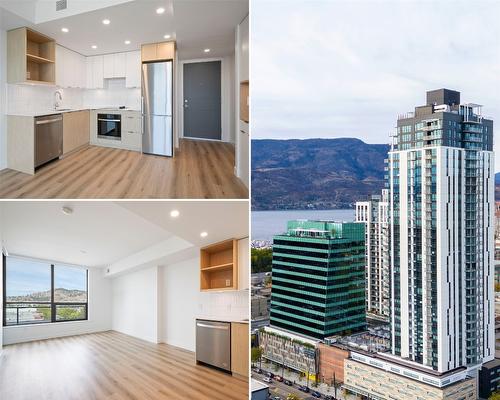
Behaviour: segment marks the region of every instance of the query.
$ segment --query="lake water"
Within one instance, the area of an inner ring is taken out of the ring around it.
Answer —
[[[355,209],[344,209],[340,210],[296,210],[274,211],[253,211],[251,216],[252,220],[252,240],[271,240],[274,235],[285,232],[287,223],[290,220],[299,219],[322,220],[345,221],[354,221],[355,213]]]

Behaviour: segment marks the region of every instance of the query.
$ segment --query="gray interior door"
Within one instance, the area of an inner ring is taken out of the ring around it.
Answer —
[[[184,105],[184,136],[192,138],[212,139],[221,140],[221,61],[206,62],[188,63],[184,64],[183,77]]]

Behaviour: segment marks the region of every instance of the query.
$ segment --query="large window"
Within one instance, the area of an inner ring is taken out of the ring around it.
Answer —
[[[83,320],[88,319],[88,273],[87,269],[18,257],[10,256],[4,258],[4,326]]]

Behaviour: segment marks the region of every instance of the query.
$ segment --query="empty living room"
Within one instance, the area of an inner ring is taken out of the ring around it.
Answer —
[[[248,202],[234,201],[211,202],[201,201],[98,201],[94,202],[76,201],[25,202],[8,201],[0,203],[0,239],[2,246],[0,273],[0,320],[0,399],[18,400],[39,399],[53,400],[86,399],[248,399],[249,377],[249,241]]]

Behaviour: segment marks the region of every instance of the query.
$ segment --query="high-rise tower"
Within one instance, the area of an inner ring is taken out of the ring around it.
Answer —
[[[427,105],[415,107],[415,112],[399,116],[397,123],[397,130],[389,156],[391,236],[391,306],[392,354],[430,367],[440,373],[464,366],[472,369],[494,358],[494,299],[493,286],[494,264],[494,182],[493,121],[482,117],[480,104],[460,104],[460,93],[452,90],[441,89],[427,92]]]
[[[356,202],[355,213],[355,221],[365,223],[365,234],[366,250],[365,254],[366,270],[366,298],[367,312],[374,313],[381,317],[388,319],[390,314],[390,290],[389,267],[389,257],[390,251],[389,240],[388,195],[388,189],[383,189],[381,195],[373,195],[365,201]]]

